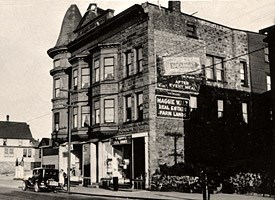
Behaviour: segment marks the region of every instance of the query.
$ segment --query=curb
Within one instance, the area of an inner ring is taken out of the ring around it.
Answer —
[[[112,195],[96,194],[87,193],[75,192],[71,192],[67,194],[72,194],[83,195],[88,196],[101,197],[114,198],[133,199],[149,200],[158,200],[157,198],[143,197],[134,197],[128,196]],[[186,200],[188,200],[187,198]]]

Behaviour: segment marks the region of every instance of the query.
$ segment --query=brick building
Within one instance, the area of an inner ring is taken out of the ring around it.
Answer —
[[[54,67],[51,71],[54,80],[53,117],[53,138],[61,144],[59,149],[66,149],[67,109],[64,105],[68,100],[68,91],[73,108],[72,121],[72,138],[73,142],[72,159],[72,166],[75,170],[74,176],[79,176],[88,183],[99,182],[101,178],[118,176],[121,183],[129,184],[143,179],[146,188],[150,186],[150,178],[162,164],[172,165],[178,162],[203,162],[223,166],[227,160],[237,161],[234,157],[243,152],[238,159],[246,159],[250,151],[241,151],[249,144],[252,127],[252,93],[260,94],[266,92],[266,81],[262,83],[269,72],[264,61],[262,35],[231,28],[182,13],[180,1],[169,1],[168,9],[149,3],[133,6],[115,16],[112,9],[104,10],[91,3],[83,17],[75,5],[70,7],[65,15],[56,46],[47,52],[54,61]],[[67,159],[65,151],[59,153],[59,162],[64,168]],[[241,140],[237,147],[234,140]],[[222,145],[232,138],[228,145]],[[260,55],[254,56],[254,52]]]

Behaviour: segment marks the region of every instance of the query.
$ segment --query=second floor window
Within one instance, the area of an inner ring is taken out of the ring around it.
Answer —
[[[84,88],[88,88],[90,84],[90,72],[89,68],[82,68],[81,71],[81,87]]]
[[[271,90],[271,76],[267,75],[266,78],[267,87],[267,91]]]
[[[23,151],[23,157],[27,157],[27,149],[24,148]]]
[[[125,54],[126,60],[125,64],[126,64],[125,68],[126,66],[126,77],[130,76],[132,74],[132,70],[131,65],[132,67],[132,60],[131,62],[132,56],[132,52],[130,51]]]
[[[77,121],[78,115],[78,111],[77,113],[78,110],[77,109],[79,108],[75,107],[77,108],[73,108],[73,128],[77,128],[77,124],[78,120]]]
[[[14,155],[14,149],[12,148],[5,148],[4,152],[4,156],[7,157],[13,157]]]
[[[114,79],[114,57],[110,57],[108,58],[104,58],[104,80],[110,80]]]
[[[190,110],[191,112],[196,109],[197,109],[197,97],[195,96],[190,96]]]
[[[90,107],[88,106],[82,106],[81,109],[81,126],[84,127],[89,126],[90,124]]]
[[[131,100],[132,102],[131,95],[127,95],[129,96],[125,96],[125,121],[127,122],[131,121],[132,117],[132,105]]]
[[[223,60],[224,59],[213,56],[207,55],[206,58],[205,74],[207,79],[218,81],[224,81],[224,69]]]
[[[143,120],[143,95],[142,93],[138,93],[136,96],[136,102],[137,106],[136,110],[137,114],[137,120],[139,121]]]
[[[241,66],[240,73],[241,82],[243,86],[247,86],[248,84],[247,69],[247,63],[242,61],[240,62]]]
[[[99,124],[100,122],[100,106],[99,108],[100,104],[99,106],[99,101],[95,101],[94,104],[95,119],[95,124]]]
[[[54,131],[59,131],[59,122],[60,118],[59,113],[54,113],[54,124],[55,128],[54,126]]]
[[[74,70],[73,73],[73,89],[77,89],[78,81],[78,74],[77,70]]]
[[[95,78],[95,82],[99,82],[100,78],[100,65],[99,60],[95,60],[94,63],[94,68]]]
[[[54,82],[54,98],[60,97],[60,79],[55,79]]]
[[[32,149],[28,149],[28,157],[32,157]]]
[[[247,103],[242,103],[242,113],[243,119],[245,123],[248,123],[248,108]]]
[[[224,108],[224,104],[223,100],[218,100],[217,102],[218,114],[218,118],[223,117]]]
[[[139,48],[137,48],[136,51],[136,59],[137,73],[139,73],[143,71],[143,51],[141,47]]]
[[[104,122],[107,123],[113,123],[114,121],[114,99],[107,99],[105,100],[104,101]]]

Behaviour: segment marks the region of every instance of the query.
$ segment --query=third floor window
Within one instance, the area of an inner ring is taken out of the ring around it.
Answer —
[[[141,47],[139,48],[137,48],[136,51],[136,61],[137,73],[142,72],[143,70],[143,51]]]
[[[90,84],[90,69],[88,68],[82,68],[81,71],[81,87],[84,88],[88,88]]]
[[[54,98],[60,97],[60,79],[55,79],[54,82]]]
[[[79,71],[75,70],[73,72],[73,89],[77,89],[78,81],[78,72]]]
[[[126,69],[126,77],[127,77],[131,75],[132,75],[132,60],[131,62],[132,57],[132,53],[133,52],[129,51],[125,54],[126,59],[125,63],[126,67],[125,65]]]
[[[243,61],[241,61],[240,64],[241,64],[240,73],[241,82],[243,86],[248,86],[248,82],[247,69],[247,63]]]
[[[107,57],[109,58],[104,58],[104,80],[110,80],[114,79],[114,57]]]

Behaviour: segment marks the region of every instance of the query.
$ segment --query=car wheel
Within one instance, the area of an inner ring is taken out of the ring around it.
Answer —
[[[22,189],[24,191],[28,190],[27,189],[27,183],[24,181],[23,180]]]
[[[34,190],[35,192],[39,192],[40,190],[38,182],[37,181],[34,185]]]

